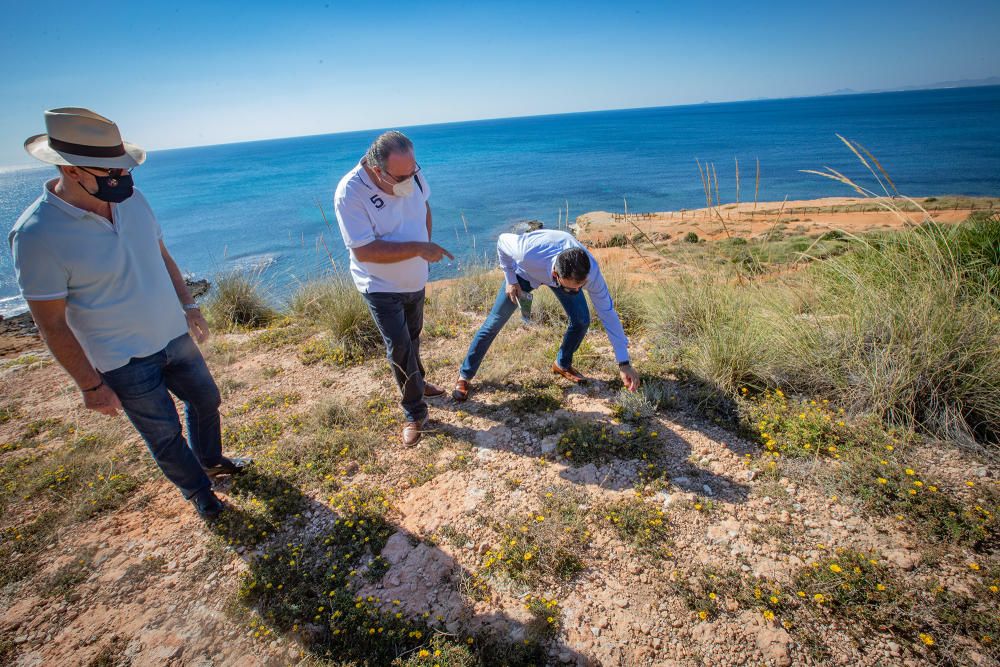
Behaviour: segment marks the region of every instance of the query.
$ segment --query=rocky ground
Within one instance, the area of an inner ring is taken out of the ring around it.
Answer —
[[[0,664],[23,665],[529,665],[1000,665],[1000,566],[997,519],[1000,472],[993,450],[894,433],[836,409],[836,397],[723,396],[671,364],[648,338],[633,336],[633,358],[645,381],[640,396],[623,395],[606,337],[592,329],[575,360],[592,382],[576,387],[548,373],[562,331],[550,311],[539,326],[508,325],[491,350],[468,403],[436,398],[421,445],[407,450],[398,446],[399,413],[388,369],[376,352],[361,358],[333,345],[317,323],[284,318],[261,330],[216,335],[203,349],[222,392],[226,450],[256,458],[255,472],[218,485],[231,510],[217,524],[205,525],[152,465],[144,446],[124,418],[109,419],[83,410],[74,387],[23,322],[7,323],[0,352]],[[739,260],[737,244],[686,242],[681,232],[722,239],[726,232],[703,211],[649,215],[636,221],[648,238],[629,244],[630,223],[605,213],[582,216],[579,231],[603,262],[644,275],[681,260],[713,266]],[[432,290],[422,350],[429,379],[450,389],[470,336],[484,315],[467,305],[491,303],[496,280],[471,277]],[[810,222],[862,231],[893,223],[881,213],[852,210],[856,202],[838,200],[815,212],[811,202],[791,202],[787,220],[726,207],[725,218],[776,271],[787,270],[798,251],[771,233],[820,235]],[[672,243],[665,254],[646,241]],[[553,311],[537,298],[536,310]]]
[[[5,664],[297,664],[321,658],[306,628],[284,629],[237,593],[272,545],[320,534],[338,521],[329,488],[378,487],[390,500],[381,574],[354,584],[355,593],[460,642],[492,635],[512,644],[536,642],[547,663],[618,665],[795,664],[877,665],[940,662],[943,658],[917,636],[855,631],[850,622],[832,613],[809,625],[746,602],[735,589],[715,588],[712,572],[792,590],[801,569],[841,549],[873,555],[898,578],[935,578],[958,590],[974,591],[990,559],[957,546],[937,545],[930,549],[908,523],[869,515],[801,476],[769,472],[760,462],[760,446],[721,426],[694,405],[692,387],[666,373],[656,378],[676,400],[637,424],[620,421],[607,341],[593,331],[580,361],[595,380],[584,388],[551,379],[543,363],[556,341],[556,331],[510,327],[501,338],[472,399],[463,405],[444,398],[432,404],[430,430],[419,447],[404,451],[395,442],[395,413],[384,401],[393,395],[381,359],[345,368],[303,363],[296,344],[260,344],[262,332],[218,336],[206,351],[223,392],[229,447],[248,443],[245,426],[292,421],[298,426],[272,434],[257,455],[298,446],[317,410],[378,400],[383,427],[371,456],[341,461],[335,485],[289,468],[287,480],[307,502],[280,534],[244,547],[206,527],[148,463],[141,443],[120,419],[110,421],[83,411],[63,372],[42,353],[6,362],[2,383],[7,417],[0,434],[9,444],[0,458],[7,477],[23,456],[51,457],[69,441],[64,426],[79,432],[113,432],[121,438],[120,460],[137,470],[138,485],[106,510],[84,520],[63,523],[30,551],[30,574],[5,578],[0,646]],[[30,522],[51,507],[63,507],[58,484],[32,496],[6,498],[3,517],[5,557],[14,558]],[[532,537],[537,552],[563,545],[577,564],[570,575],[502,566],[508,529]],[[597,456],[579,439],[591,462],[576,461],[565,434],[581,424],[603,425],[616,443],[642,429],[643,448],[628,456]],[[449,384],[467,340],[440,336],[425,341],[425,357],[432,380]],[[996,470],[953,448],[936,457],[943,477],[995,485]],[[609,519],[632,508],[654,518],[655,540],[642,537],[646,519],[632,534]],[[534,596],[552,602],[551,628],[538,634],[529,603]],[[997,664],[988,647],[961,640],[961,656],[982,665]],[[536,530],[548,521],[576,539],[567,544]],[[43,429],[25,442],[25,431]],[[638,350],[639,368],[649,352]]]

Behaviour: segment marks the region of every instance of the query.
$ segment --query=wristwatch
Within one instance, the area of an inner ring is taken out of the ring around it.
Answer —
[[[196,303],[192,302],[187,304],[182,304],[183,309],[186,311],[198,309],[200,309],[200,306]]]
[[[623,368],[630,365],[630,361],[623,361],[618,364],[620,368]]]

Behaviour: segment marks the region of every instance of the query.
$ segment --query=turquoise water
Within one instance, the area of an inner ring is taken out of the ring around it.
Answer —
[[[744,199],[751,193],[754,158],[761,160],[761,201],[852,194],[842,186],[799,171],[829,165],[856,177],[864,177],[863,168],[833,134],[839,133],[863,143],[879,158],[902,192],[915,196],[935,194],[1000,195],[1000,86],[670,107],[469,122],[403,128],[416,144],[417,157],[431,186],[436,240],[456,254],[460,261],[432,266],[432,280],[457,274],[477,257],[492,253],[496,235],[518,220],[535,218],[555,227],[559,210],[568,201],[571,218],[591,210],[621,210],[625,196],[632,211],[674,210],[705,205],[695,159],[715,162],[723,200],[734,198],[734,158],[740,159]],[[356,163],[378,130],[153,152],[134,176],[160,218],[167,244],[185,272],[204,277],[237,266],[263,267],[263,280],[277,300],[298,283],[331,269],[331,259],[343,267],[346,256],[332,211],[332,192],[339,178]],[[4,235],[54,171],[44,168],[0,172],[0,221]],[[0,313],[20,309],[9,250],[0,251]],[[326,228],[319,206],[323,206],[334,230]],[[127,132],[128,119],[118,119]]]

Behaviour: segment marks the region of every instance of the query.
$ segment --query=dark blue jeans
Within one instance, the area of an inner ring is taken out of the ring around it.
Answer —
[[[383,338],[388,359],[397,385],[402,395],[401,405],[407,422],[420,422],[428,416],[428,408],[424,399],[425,373],[419,354],[419,337],[423,327],[424,290],[408,293],[367,293],[363,294],[375,323]]]
[[[222,456],[219,407],[221,403],[220,393],[197,346],[187,333],[170,342],[162,351],[150,356],[132,359],[125,366],[101,374],[104,381],[117,395],[127,416],[145,441],[155,461],[165,476],[189,499],[201,490],[211,488],[211,483],[203,468],[217,464]],[[183,402],[189,440],[184,439],[177,411],[171,393]]]
[[[464,362],[460,370],[460,375],[463,379],[472,380],[476,374],[490,346],[508,320],[518,307],[506,294],[506,283],[502,283],[500,289],[490,314],[473,339]],[[585,337],[590,325],[590,313],[586,298],[582,292],[570,293],[561,288],[551,288],[568,316],[569,324],[565,333],[555,362],[563,369],[571,368],[573,356]],[[522,290],[526,292],[532,292],[531,284],[518,275],[518,280]]]

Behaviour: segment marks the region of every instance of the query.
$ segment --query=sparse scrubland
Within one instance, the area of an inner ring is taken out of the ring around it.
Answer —
[[[613,266],[606,269],[645,383],[638,394],[623,393],[606,339],[596,324],[574,361],[594,382],[574,388],[547,373],[561,336],[562,311],[547,290],[537,291],[535,327],[523,328],[514,317],[487,357],[469,403],[433,402],[431,432],[411,451],[396,446],[400,414],[376,329],[352,284],[341,276],[305,284],[282,309],[266,303],[252,277],[228,276],[217,287],[208,311],[218,334],[204,349],[224,395],[225,449],[257,458],[253,471],[222,486],[232,511],[205,528],[156,472],[128,424],[85,413],[64,375],[42,355],[3,365],[0,580],[5,611],[0,621],[1,661],[98,664],[159,663],[390,665],[697,664],[998,664],[1000,649],[998,523],[1000,430],[1000,217],[985,210],[956,225],[933,222],[930,204],[881,197],[868,206],[889,206],[914,221],[900,230],[841,233],[807,229],[791,235],[777,208],[764,235],[707,240],[633,234],[598,249],[665,259],[682,268],[639,283]],[[472,334],[494,300],[502,274],[482,266],[429,290],[422,354],[431,380],[450,386]]]

